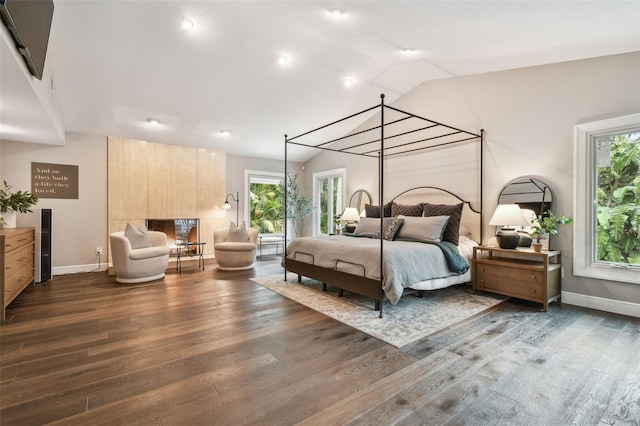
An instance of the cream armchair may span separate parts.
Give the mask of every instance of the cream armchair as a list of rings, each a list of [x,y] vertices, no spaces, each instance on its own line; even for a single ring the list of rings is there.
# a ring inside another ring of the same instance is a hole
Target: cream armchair
[[[256,253],[258,234],[258,230],[251,228],[247,229],[248,242],[236,242],[226,241],[229,230],[229,228],[222,228],[214,231],[214,254],[218,269],[227,271],[248,269],[252,268],[256,258]]]
[[[125,235],[124,231],[111,233],[110,237],[112,260],[116,277],[116,281],[120,283],[136,283],[149,281],[163,278],[168,265],[170,248],[167,244],[167,236],[163,232],[153,231],[148,231],[149,236],[152,246],[143,248],[132,249],[130,241]]]

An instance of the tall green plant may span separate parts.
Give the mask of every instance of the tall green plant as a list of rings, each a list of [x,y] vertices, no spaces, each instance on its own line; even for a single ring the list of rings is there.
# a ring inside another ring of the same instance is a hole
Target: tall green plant
[[[298,186],[298,175],[287,173],[285,178],[287,187],[286,195],[287,197],[287,219],[290,220],[294,228],[296,236],[300,236],[300,228],[302,219],[313,211],[314,209],[312,200],[301,195]]]
[[[597,230],[597,260],[640,265],[640,243],[639,239],[640,229],[640,134],[636,133],[629,135],[617,135],[611,142],[611,164],[607,167],[599,167],[598,172],[598,185]]]

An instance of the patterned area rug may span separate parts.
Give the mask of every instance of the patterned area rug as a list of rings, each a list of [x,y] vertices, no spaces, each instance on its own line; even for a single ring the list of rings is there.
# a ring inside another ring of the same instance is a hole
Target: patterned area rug
[[[426,291],[423,298],[407,295],[403,296],[397,305],[392,305],[386,300],[383,307],[384,317],[379,319],[379,312],[373,309],[374,303],[372,299],[346,292],[344,297],[339,298],[337,289],[329,287],[329,291],[323,293],[320,282],[305,278],[302,284],[297,283],[297,275],[289,274],[285,283],[283,274],[272,276],[251,278],[251,280],[271,290],[396,347],[401,347],[480,313],[502,302],[506,297],[487,295],[473,295],[469,285],[458,285],[438,290]]]

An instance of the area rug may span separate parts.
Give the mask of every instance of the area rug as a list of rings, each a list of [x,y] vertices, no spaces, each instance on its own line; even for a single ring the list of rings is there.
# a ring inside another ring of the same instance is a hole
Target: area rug
[[[404,295],[396,305],[391,305],[388,301],[384,302],[383,310],[384,316],[379,319],[379,312],[373,309],[374,300],[345,291],[345,297],[338,297],[338,290],[330,287],[327,292],[322,292],[321,283],[315,280],[304,278],[302,284],[297,282],[297,275],[289,274],[285,283],[283,274],[271,276],[250,278],[255,282],[273,291],[396,347],[401,347],[476,315],[504,301],[506,297],[483,294],[472,295],[470,286],[460,285],[438,290],[426,291],[423,298],[410,295]]]

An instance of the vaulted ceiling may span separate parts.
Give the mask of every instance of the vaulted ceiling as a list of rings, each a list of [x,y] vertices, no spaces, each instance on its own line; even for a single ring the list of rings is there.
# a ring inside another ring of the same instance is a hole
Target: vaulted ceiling
[[[424,81],[636,51],[640,50],[640,1],[172,1],[56,0],[48,54],[65,131],[122,137],[223,150],[232,154],[282,159],[284,134],[294,135],[377,103],[382,92],[390,103]],[[194,25],[190,30],[182,27],[186,18]],[[3,72],[2,85],[6,88],[8,75]],[[158,119],[159,124],[149,126],[148,119]],[[305,160],[302,152],[293,160]]]

